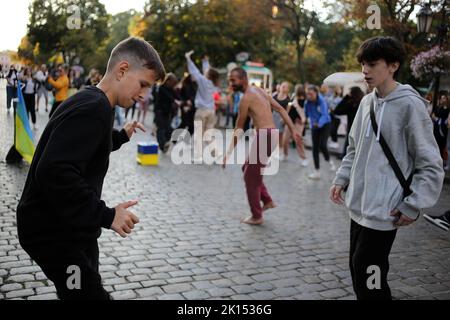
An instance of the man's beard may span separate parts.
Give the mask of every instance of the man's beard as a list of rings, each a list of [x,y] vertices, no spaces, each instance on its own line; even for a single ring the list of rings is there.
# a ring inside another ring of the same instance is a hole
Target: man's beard
[[[240,86],[236,85],[237,86],[233,86],[233,90],[236,92],[243,92],[243,87],[241,84]]]

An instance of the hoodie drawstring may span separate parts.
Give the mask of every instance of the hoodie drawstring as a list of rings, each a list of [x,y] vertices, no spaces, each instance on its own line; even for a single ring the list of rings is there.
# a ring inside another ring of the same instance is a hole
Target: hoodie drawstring
[[[386,101],[382,101],[382,104],[380,118],[378,122],[378,126],[377,139],[378,143],[380,140],[381,130],[383,119],[384,112],[386,104]]]
[[[383,99],[379,99],[378,106],[381,104],[381,109],[380,116],[378,120],[378,128],[376,140],[379,142],[381,134],[381,130],[386,103],[387,102]],[[370,137],[370,132],[372,131],[372,127],[370,119],[369,118],[369,122],[367,131],[366,136],[367,138]]]

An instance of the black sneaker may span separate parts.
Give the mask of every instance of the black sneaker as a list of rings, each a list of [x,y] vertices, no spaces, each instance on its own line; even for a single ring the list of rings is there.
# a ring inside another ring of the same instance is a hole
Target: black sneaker
[[[427,214],[424,214],[424,218],[429,222],[442,229],[445,231],[448,231],[450,227],[450,222],[447,217],[446,214],[436,217],[433,217]]]

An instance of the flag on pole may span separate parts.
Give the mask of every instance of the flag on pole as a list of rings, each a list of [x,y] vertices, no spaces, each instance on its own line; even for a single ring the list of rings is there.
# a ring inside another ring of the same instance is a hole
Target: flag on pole
[[[21,83],[22,82],[18,81],[17,94],[18,101],[16,110],[15,123],[16,127],[15,144],[16,149],[22,156],[27,162],[31,164],[35,150],[33,139],[33,134],[31,130],[24,100],[23,95],[21,89]]]

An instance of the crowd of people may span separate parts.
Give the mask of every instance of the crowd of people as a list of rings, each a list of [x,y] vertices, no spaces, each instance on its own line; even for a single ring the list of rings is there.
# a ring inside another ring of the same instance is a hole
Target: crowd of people
[[[211,67],[207,55],[202,61],[202,72],[191,61],[191,51],[187,56],[187,70],[181,82],[174,73],[169,73],[161,84],[155,84],[143,99],[135,102],[132,108],[124,110],[118,107],[115,110],[117,125],[122,126],[126,120],[135,120],[144,124],[151,109],[154,113],[153,122],[155,135],[161,150],[167,153],[171,144],[171,136],[174,129],[187,129],[192,136],[194,132],[194,120],[203,122],[202,132],[219,126],[219,114],[224,112],[226,116],[225,127],[235,127],[239,112],[239,107],[243,94],[229,87],[223,91],[219,86],[219,73]],[[348,137],[361,100],[368,93],[357,86],[351,88],[344,94],[342,87],[336,86],[331,88],[327,85],[297,84],[292,91],[292,85],[286,81],[274,85],[272,96],[288,113],[294,124],[304,137],[309,127],[311,136],[314,171],[309,175],[309,179],[320,180],[320,154],[322,154],[331,171],[336,171],[336,165],[330,156],[330,149],[341,149],[337,158],[341,159],[346,155],[348,144]],[[38,68],[27,66],[17,70],[13,64],[7,71],[2,65],[2,70],[7,82],[7,106],[8,112],[17,93],[18,79],[22,82],[22,90],[28,115],[34,129],[37,130],[36,115],[43,99],[45,109],[50,118],[60,104],[73,94],[87,86],[95,86],[101,81],[102,76],[98,69],[91,69],[87,75],[83,75],[84,69],[79,66],[69,67],[63,64],[54,67],[49,70],[45,64]],[[441,91],[437,107],[429,109],[434,125],[434,134],[440,149],[445,169],[450,171],[450,163],[448,157],[447,141],[450,116],[450,110],[447,92]],[[309,164],[303,138],[299,144],[294,142],[289,131],[278,113],[274,112],[273,119],[279,132],[280,150],[280,161],[287,161],[290,146],[296,148],[300,164],[306,168]],[[244,132],[253,126],[249,117],[245,121]],[[339,135],[345,135],[344,143],[338,144]],[[198,155],[197,160],[202,160]]]
[[[21,89],[23,94],[27,112],[35,130],[37,130],[36,119],[36,114],[39,110],[43,98],[44,100],[44,107],[50,118],[61,103],[74,94],[86,86],[98,84],[103,77],[98,70],[92,68],[87,77],[83,77],[83,68],[79,66],[74,66],[70,67],[65,64],[60,64],[49,68],[44,64],[39,67],[35,66],[23,66],[18,69],[15,65],[11,65],[7,71],[3,66],[1,69],[5,71],[4,76],[7,81],[6,91],[7,95],[7,110],[10,112],[14,99],[17,98],[17,91],[19,80],[21,83]]]

